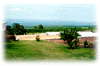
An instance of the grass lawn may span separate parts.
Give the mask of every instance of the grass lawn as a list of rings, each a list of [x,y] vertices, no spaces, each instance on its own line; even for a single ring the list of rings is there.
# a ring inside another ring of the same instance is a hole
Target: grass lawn
[[[5,59],[8,60],[94,60],[95,58],[95,49],[83,48],[71,49],[70,50],[68,45],[64,45],[51,42],[42,40],[39,42],[38,42],[34,40],[21,40],[19,41],[11,41],[11,43],[6,43],[5,46]]]

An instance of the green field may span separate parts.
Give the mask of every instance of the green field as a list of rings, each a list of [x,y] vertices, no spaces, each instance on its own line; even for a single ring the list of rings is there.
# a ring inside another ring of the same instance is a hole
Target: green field
[[[64,27],[55,28],[51,27],[53,28],[49,28],[37,29],[26,29],[26,33],[28,34],[29,33],[39,33],[52,32],[57,32],[67,30],[65,31],[70,30],[75,28],[73,27],[68,27],[64,28]],[[93,27],[77,27],[77,31],[89,31],[93,32],[97,30],[96,29],[95,27],[91,28]]]
[[[5,59],[8,60],[94,60],[95,58],[95,49],[83,48],[69,49],[69,46],[68,45],[64,45],[51,42],[42,40],[38,42],[33,40],[34,41],[30,40],[21,40],[19,41],[11,41],[11,43],[6,43],[5,46]]]
[[[64,28],[75,27],[81,28],[79,27],[92,27],[90,26],[80,26],[68,25],[47,25],[49,26],[43,25],[44,28],[62,28],[60,27]],[[34,26],[35,25],[31,25],[27,26],[29,25],[24,25],[25,30],[26,29],[35,29],[33,28]],[[38,27],[38,26],[37,25],[37,27]],[[95,27],[95,26],[94,25],[94,27]]]

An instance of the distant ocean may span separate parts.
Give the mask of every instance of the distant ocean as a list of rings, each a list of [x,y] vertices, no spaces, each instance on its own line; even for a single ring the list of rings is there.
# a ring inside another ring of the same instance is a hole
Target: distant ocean
[[[39,26],[37,25],[42,24],[44,26],[96,26],[94,23],[96,22],[84,22],[80,21],[82,22],[78,21],[64,21],[50,20],[40,20],[26,19],[8,19],[4,22],[7,22],[6,25],[10,25],[10,26],[14,23],[19,23],[20,25],[27,26]]]

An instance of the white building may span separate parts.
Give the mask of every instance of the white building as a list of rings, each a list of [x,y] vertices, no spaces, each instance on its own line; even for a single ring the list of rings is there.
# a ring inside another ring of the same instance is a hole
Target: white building
[[[2,30],[6,30],[6,24],[5,26],[6,22],[2,22],[0,23],[2,27],[1,28]]]
[[[95,37],[99,34],[88,31],[78,31],[78,32],[81,36],[77,37],[79,38],[84,37]],[[60,35],[60,32],[47,32],[46,33],[42,33],[39,35]]]
[[[78,31],[78,33],[82,36],[79,36],[79,38],[84,37],[95,37],[99,34],[87,31]]]
[[[60,32],[46,32],[46,35],[60,35]]]

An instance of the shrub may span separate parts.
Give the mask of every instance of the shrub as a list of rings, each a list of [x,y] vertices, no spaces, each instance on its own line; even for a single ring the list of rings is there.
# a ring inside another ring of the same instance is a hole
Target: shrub
[[[90,45],[93,45],[94,43],[89,42]]]
[[[79,39],[77,39],[74,41],[74,45],[76,48],[79,41]]]
[[[70,30],[67,30],[66,33],[64,29],[64,33],[60,33],[61,37],[61,39],[65,40],[63,41],[67,40],[67,42],[71,49],[75,47],[76,47],[78,40],[78,36],[80,36],[78,32],[77,34],[77,30],[76,27]],[[75,40],[75,42],[71,41],[74,40]]]
[[[17,38],[13,35],[5,35],[6,42],[10,42],[10,40],[11,40],[15,41],[16,39]]]
[[[39,35],[37,36],[36,37],[36,41],[40,41]]]
[[[86,39],[84,42],[84,47],[87,47],[88,43]]]

